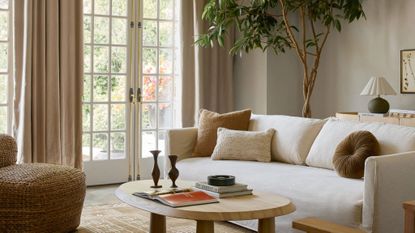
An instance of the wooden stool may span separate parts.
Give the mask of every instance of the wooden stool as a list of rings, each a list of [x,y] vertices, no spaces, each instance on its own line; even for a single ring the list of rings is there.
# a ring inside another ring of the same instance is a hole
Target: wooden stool
[[[359,229],[355,228],[348,227],[333,223],[316,218],[310,217],[311,218],[306,218],[293,221],[291,226],[295,229],[301,230],[308,233],[364,233],[364,231]]]
[[[407,233],[415,233],[415,201],[408,201],[403,203],[403,207],[405,211],[405,215],[404,232]]]

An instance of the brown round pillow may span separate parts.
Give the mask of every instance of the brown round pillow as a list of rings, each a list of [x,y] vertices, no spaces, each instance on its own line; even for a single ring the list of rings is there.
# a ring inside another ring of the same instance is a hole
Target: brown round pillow
[[[368,131],[357,131],[350,134],[337,145],[335,153],[333,157],[333,164],[338,174],[343,177],[359,179],[363,177],[364,171],[365,161],[367,157],[379,155],[380,150],[380,146],[376,138],[373,134]]]

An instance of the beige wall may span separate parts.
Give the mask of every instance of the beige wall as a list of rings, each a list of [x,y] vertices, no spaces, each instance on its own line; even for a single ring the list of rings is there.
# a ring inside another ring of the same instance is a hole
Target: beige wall
[[[240,109],[250,108],[257,114],[267,114],[267,58],[266,54],[259,50],[256,50],[249,53],[242,53],[235,57],[234,78],[234,99],[235,109],[239,110]]]
[[[312,100],[312,109],[313,117],[326,117],[332,115],[337,111],[358,111],[363,112],[367,111],[367,102],[372,98],[359,95],[361,91],[371,76],[378,75],[384,76],[390,83],[398,95],[386,97],[392,108],[415,109],[415,94],[399,94],[399,53],[401,49],[415,48],[415,0],[378,0],[374,1],[364,1],[364,8],[368,19],[344,25],[341,33],[332,33],[322,57],[321,65],[318,78]],[[302,103],[301,90],[301,76],[302,72],[293,54],[287,54],[276,56],[269,50],[265,58],[258,52],[252,55],[241,58],[237,58],[234,82],[236,87],[235,98],[237,108],[243,106],[250,107],[260,113],[300,115]],[[266,59],[266,66],[262,63]]]
[[[375,1],[365,1],[364,4],[367,20],[362,20],[349,25],[345,24],[341,33],[333,33],[329,39],[327,46],[323,55],[317,83],[312,101],[313,117],[325,117],[333,114],[337,111],[358,111],[363,112],[367,111],[367,102],[373,97],[359,96],[360,93],[371,76],[380,75],[387,79],[399,95],[385,97],[390,103],[392,108],[415,109],[415,95],[406,94],[406,95],[399,94],[400,87],[399,80],[400,73],[399,54],[401,49],[415,48],[415,0],[377,0]]]
[[[301,105],[302,101],[301,94],[301,84],[298,78],[300,74],[297,59],[293,53],[289,52],[285,54],[277,56],[271,51],[263,52],[259,49],[246,54],[245,52],[240,56],[235,56],[234,89],[234,97],[235,109],[251,108],[255,114],[276,114],[297,115],[301,115]]]
[[[296,55],[293,51],[289,51],[284,54],[277,55],[272,51],[267,51],[267,58],[267,114],[279,114],[300,116],[301,112],[303,99],[302,96],[302,70],[300,64]]]

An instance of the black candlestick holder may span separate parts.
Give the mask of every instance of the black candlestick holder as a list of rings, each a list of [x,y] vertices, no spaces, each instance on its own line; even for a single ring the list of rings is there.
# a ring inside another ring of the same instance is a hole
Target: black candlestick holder
[[[161,188],[162,186],[157,184],[160,178],[160,171],[158,165],[158,156],[161,151],[159,150],[153,150],[149,152],[153,155],[154,163],[154,164],[152,172],[152,177],[154,184],[151,188]]]
[[[179,172],[177,168],[176,167],[176,163],[178,156],[176,155],[170,155],[168,156],[171,164],[171,168],[168,174],[170,179],[172,180],[172,184],[171,188],[176,188],[178,187],[175,183],[179,175]]]

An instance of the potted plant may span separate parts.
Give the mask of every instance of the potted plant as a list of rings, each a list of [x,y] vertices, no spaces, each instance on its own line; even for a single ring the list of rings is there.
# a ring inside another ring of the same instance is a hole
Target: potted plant
[[[303,117],[311,117],[310,100],[316,80],[321,55],[329,35],[333,30],[341,31],[343,21],[350,23],[365,16],[362,5],[362,0],[218,0],[210,0],[205,6],[202,18],[210,23],[209,30],[197,38],[196,44],[202,46],[213,46],[215,40],[222,47],[228,30],[232,30],[235,25],[240,34],[229,53],[234,54],[240,51],[248,52],[253,49],[258,48],[264,50],[271,49],[277,54],[284,53],[288,49],[293,49],[302,65],[303,71],[303,94],[304,102],[302,113]],[[297,16],[300,20],[294,20]]]

